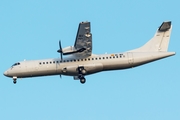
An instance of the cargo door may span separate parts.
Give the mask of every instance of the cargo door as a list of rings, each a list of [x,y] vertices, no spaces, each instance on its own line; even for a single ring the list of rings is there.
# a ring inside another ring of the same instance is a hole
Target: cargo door
[[[128,55],[128,61],[132,68],[134,62],[133,53],[129,52],[127,53]]]

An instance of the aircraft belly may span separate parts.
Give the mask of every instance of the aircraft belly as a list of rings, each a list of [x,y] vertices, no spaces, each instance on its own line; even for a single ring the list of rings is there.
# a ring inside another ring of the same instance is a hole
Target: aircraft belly
[[[76,76],[79,74],[78,69],[78,67],[85,67],[83,68],[87,71],[86,75],[92,74],[98,72],[102,71],[103,69],[103,65],[100,63],[96,63],[88,62],[90,63],[85,62],[84,63],[80,63],[75,65],[73,63],[72,65],[70,64],[66,65],[68,64],[64,65],[62,65],[61,69],[57,70],[59,71],[63,71],[62,72],[63,75]]]
[[[93,64],[85,65],[84,66],[87,71],[87,74],[91,74],[99,72],[103,70],[103,66],[102,63],[91,63]]]

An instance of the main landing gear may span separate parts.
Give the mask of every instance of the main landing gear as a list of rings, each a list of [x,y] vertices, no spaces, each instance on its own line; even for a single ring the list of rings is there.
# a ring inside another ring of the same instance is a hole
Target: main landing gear
[[[79,72],[78,78],[79,78],[81,83],[84,84],[86,81],[85,77],[84,77],[87,72],[84,68],[85,67],[78,67],[78,74]]]
[[[81,79],[80,77],[80,81],[83,85],[86,81],[86,80],[83,76]]]

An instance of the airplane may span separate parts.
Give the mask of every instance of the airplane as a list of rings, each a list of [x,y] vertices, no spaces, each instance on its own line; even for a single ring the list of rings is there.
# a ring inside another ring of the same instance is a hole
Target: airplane
[[[86,81],[85,76],[89,75],[103,71],[118,70],[126,69],[139,66],[144,64],[175,55],[175,52],[167,52],[172,28],[171,21],[167,21],[163,22],[157,30],[154,36],[145,44],[139,48],[120,53],[104,54],[100,55],[92,54],[92,38],[90,22],[86,21],[79,23],[78,29],[75,41],[74,46],[70,46],[62,48],[60,40],[59,43],[59,48],[56,52],[60,53],[60,57],[51,59],[32,60],[17,62],[14,64],[7,70],[2,74],[13,79],[13,83],[16,84],[18,78],[36,77],[41,76],[60,75],[73,76],[75,80],[80,80],[80,83],[84,84]],[[67,56],[63,58],[63,55],[67,55]]]

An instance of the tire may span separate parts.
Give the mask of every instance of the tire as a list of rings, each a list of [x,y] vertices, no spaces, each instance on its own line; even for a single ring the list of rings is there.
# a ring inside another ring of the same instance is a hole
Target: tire
[[[80,82],[83,84],[87,81],[85,80],[87,79],[83,78],[79,80],[81,81]]]
[[[16,84],[18,82],[15,80],[13,80],[13,83]]]
[[[81,72],[84,76],[87,72],[85,69],[82,69]]]

